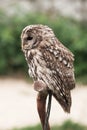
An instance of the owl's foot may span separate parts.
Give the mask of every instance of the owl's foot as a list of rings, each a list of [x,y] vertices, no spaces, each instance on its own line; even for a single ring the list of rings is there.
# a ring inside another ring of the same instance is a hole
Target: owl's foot
[[[34,90],[38,91],[39,92],[43,92],[44,93],[45,92],[46,93],[48,89],[47,85],[41,80],[37,80],[39,81],[34,81]]]

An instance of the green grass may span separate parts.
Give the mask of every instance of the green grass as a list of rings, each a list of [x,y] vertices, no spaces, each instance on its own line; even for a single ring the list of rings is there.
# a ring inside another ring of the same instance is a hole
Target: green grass
[[[51,127],[51,130],[87,130],[87,127],[77,123],[72,122],[72,121],[69,120],[63,123],[63,124],[59,126],[55,126]],[[42,130],[41,126],[39,125],[32,127],[18,128],[19,129],[15,128],[11,130]]]
[[[11,130],[41,130],[41,126],[39,125],[37,125],[33,127],[28,126],[30,127],[19,128],[15,128]]]

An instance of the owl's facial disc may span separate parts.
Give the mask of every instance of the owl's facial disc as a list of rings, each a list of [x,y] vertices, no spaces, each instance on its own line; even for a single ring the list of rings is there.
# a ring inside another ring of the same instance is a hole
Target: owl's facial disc
[[[23,39],[23,48],[24,50],[28,50],[32,49],[36,46],[37,42],[36,37],[34,34],[30,33],[25,33]]]

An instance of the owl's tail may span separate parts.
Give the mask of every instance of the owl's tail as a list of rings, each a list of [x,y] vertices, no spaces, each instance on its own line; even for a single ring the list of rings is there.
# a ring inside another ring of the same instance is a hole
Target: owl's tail
[[[55,98],[59,103],[62,107],[65,112],[70,113],[71,103],[71,94],[69,90],[68,93],[66,95],[62,95],[62,97],[60,94],[60,96],[54,93],[53,94],[53,95]]]

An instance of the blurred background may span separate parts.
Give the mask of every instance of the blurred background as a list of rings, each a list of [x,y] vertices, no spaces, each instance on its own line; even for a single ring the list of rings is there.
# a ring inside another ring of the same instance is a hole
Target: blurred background
[[[74,64],[75,68],[76,86],[76,89],[72,91],[73,104],[72,105],[71,114],[69,115],[65,114],[61,109],[57,102],[53,99],[51,114],[50,119],[51,125],[53,130],[87,130],[87,103],[86,105],[87,97],[87,41],[87,0],[43,0],[45,1],[37,0],[4,0],[2,1],[0,0],[0,130],[30,130],[30,129],[34,130],[41,129],[41,125],[36,125],[40,123],[36,108],[36,97],[37,93],[33,89],[32,85],[33,83],[28,74],[28,68],[23,54],[21,50],[21,42],[20,37],[22,29],[26,26],[32,24],[43,24],[47,25],[53,29],[55,34],[61,42],[73,52],[75,56],[75,60]]]

